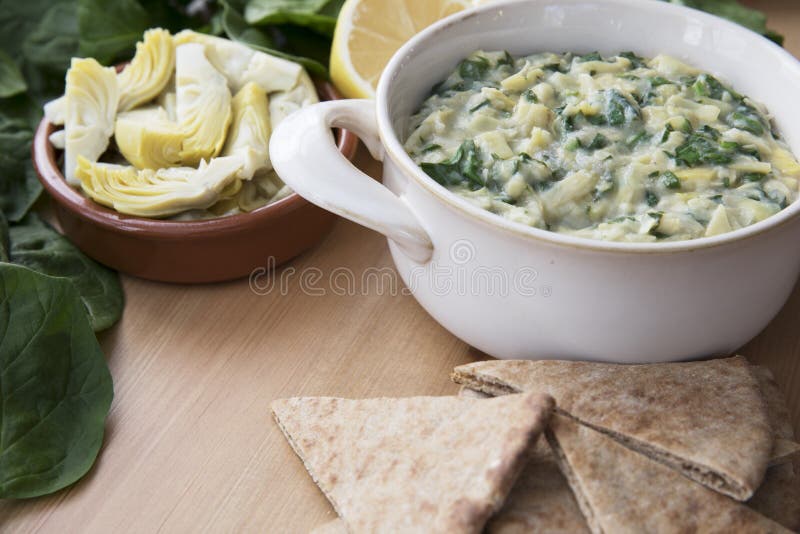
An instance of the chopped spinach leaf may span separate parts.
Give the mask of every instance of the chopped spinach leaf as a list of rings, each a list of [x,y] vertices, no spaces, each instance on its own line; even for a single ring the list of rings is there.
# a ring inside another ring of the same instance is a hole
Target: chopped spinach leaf
[[[605,147],[609,145],[609,141],[602,133],[598,133],[586,147],[589,150],[593,150],[600,149]]]
[[[605,91],[606,99],[606,118],[609,125],[616,126],[627,124],[641,116],[639,109],[628,101],[626,97],[616,89],[612,89]]]
[[[599,53],[595,51],[578,57],[575,59],[579,62],[602,61],[602,57]]]
[[[646,66],[645,58],[639,56],[632,52],[627,51],[625,52],[621,52],[618,56],[628,59],[631,63],[633,68],[640,68]]]
[[[459,66],[458,71],[462,79],[466,81],[479,81],[484,79],[491,66],[489,60],[482,56],[474,56],[474,57],[463,60]]]
[[[469,112],[472,113],[490,104],[490,102],[487,98],[480,103],[473,107],[469,109]]]
[[[667,171],[662,174],[660,181],[661,185],[669,189],[680,189],[681,185],[680,179],[671,171]]]
[[[690,167],[707,164],[722,165],[730,163],[733,158],[733,152],[722,147],[717,141],[719,137],[719,132],[709,126],[705,126],[689,135],[681,145],[677,147],[674,156],[676,163]]]
[[[487,186],[480,173],[482,166],[481,158],[478,150],[471,139],[462,143],[455,154],[448,160],[438,163],[422,163],[420,168],[440,184],[445,186],[466,183],[474,190]]]

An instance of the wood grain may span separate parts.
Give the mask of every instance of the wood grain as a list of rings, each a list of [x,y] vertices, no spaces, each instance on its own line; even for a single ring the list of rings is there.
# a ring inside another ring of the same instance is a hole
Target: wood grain
[[[207,286],[168,285],[124,278],[127,304],[122,322],[101,338],[115,381],[115,396],[101,457],[88,476],[74,486],[49,497],[20,502],[0,501],[0,532],[104,533],[113,532],[230,532],[255,531],[306,532],[335,515],[271,420],[269,404],[275,398],[302,395],[328,395],[357,397],[453,394],[457,390],[447,377],[453,367],[482,357],[436,324],[399,286],[394,290],[358,280],[369,269],[380,268],[393,272],[385,241],[379,235],[342,220],[319,247],[278,270],[273,277],[286,283],[264,295],[252,290],[247,280]],[[800,310],[800,290],[795,290],[783,311],[763,333],[741,350],[750,360],[772,369],[790,402],[795,428],[800,428],[800,329],[796,325]],[[771,13],[771,25],[788,36],[787,47],[800,56],[800,9],[793,0],[751,3]],[[362,149],[358,163],[374,176],[380,168]],[[356,275],[355,291],[346,291],[344,269]],[[313,295],[314,288],[326,288],[323,296]],[[334,280],[342,291],[332,290]]]

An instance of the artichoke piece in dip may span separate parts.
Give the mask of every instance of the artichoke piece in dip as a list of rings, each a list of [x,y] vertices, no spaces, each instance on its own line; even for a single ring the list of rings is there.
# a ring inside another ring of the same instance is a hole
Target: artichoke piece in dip
[[[764,107],[709,74],[663,54],[647,60],[627,51],[614,56],[541,53],[515,58],[506,52],[477,52],[467,57],[449,77],[436,87],[413,117],[405,149],[429,176],[461,197],[504,218],[536,228],[600,240],[639,242],[676,241],[717,235],[754,224],[782,210],[797,199],[800,165],[777,133]]]
[[[65,177],[68,183],[76,186],[78,182],[75,173],[78,157],[82,156],[91,161],[97,161],[107,148],[112,135],[115,115],[119,96],[116,74],[114,68],[103,68],[93,58],[73,59],[66,76],[65,105],[65,130],[64,145]]]

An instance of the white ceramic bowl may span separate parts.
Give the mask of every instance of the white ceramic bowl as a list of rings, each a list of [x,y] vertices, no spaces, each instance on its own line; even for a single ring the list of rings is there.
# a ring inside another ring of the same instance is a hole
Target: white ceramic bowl
[[[554,358],[630,362],[660,362],[731,353],[758,333],[783,306],[800,273],[800,202],[763,222],[724,235],[681,242],[638,244],[605,242],[567,236],[518,225],[472,205],[442,187],[420,170],[402,148],[410,117],[436,82],[445,78],[465,56],[476,49],[507,50],[513,54],[559,51],[615,53],[630,50],[644,56],[668,53],[729,81],[738,90],[766,104],[793,152],[800,153],[800,63],[773,43],[739,26],[701,12],[656,1],[630,0],[530,0],[496,4],[457,14],[421,32],[395,54],[381,77],[376,102],[355,100],[325,103],[302,110],[281,124],[271,139],[272,163],[285,182],[311,202],[385,234],[399,273],[427,312],[452,333],[482,351],[499,358]],[[383,186],[359,172],[337,153],[329,133],[331,125],[355,131],[384,166]]]

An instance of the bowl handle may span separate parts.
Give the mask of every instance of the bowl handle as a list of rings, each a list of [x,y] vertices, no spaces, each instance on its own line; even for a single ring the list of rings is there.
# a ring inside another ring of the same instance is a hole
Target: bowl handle
[[[429,236],[405,202],[391,191],[355,167],[337,150],[331,129],[338,127],[352,131],[361,138],[374,158],[382,161],[384,152],[379,136],[373,100],[339,100],[315,104],[293,113],[281,122],[270,137],[270,155],[273,167],[284,182],[305,199],[325,209],[383,234],[396,243],[405,254],[414,260],[423,263],[432,258],[433,246]]]

